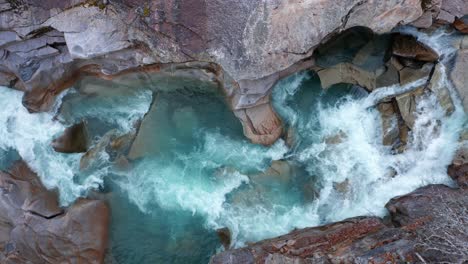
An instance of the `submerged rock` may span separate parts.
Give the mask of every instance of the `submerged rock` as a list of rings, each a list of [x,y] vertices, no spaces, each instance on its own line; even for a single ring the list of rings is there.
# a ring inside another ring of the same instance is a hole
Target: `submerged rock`
[[[133,142],[136,136],[136,132],[130,132],[123,135],[114,129],[109,131],[99,139],[97,143],[82,156],[80,162],[80,170],[85,170],[91,168],[100,162],[104,155],[108,162],[115,162],[118,168],[125,169],[130,166],[128,159],[126,157],[129,153]]]
[[[82,123],[75,124],[65,129],[62,135],[57,138],[53,140],[51,144],[55,151],[65,153],[79,153],[87,151],[88,141],[86,126],[85,122],[80,122]]]
[[[103,263],[108,237],[109,209],[104,202],[95,200],[81,199],[66,209],[59,208],[58,199],[56,192],[47,190],[40,182],[36,174],[30,170],[24,162],[16,162],[9,172],[0,172],[0,186],[4,191],[0,197],[0,248],[4,249],[0,255],[1,263],[66,263],[71,260],[75,260],[81,263]]]
[[[230,248],[231,242],[231,232],[228,227],[224,227],[217,230],[216,231],[221,242],[221,243],[226,251],[227,250]]]

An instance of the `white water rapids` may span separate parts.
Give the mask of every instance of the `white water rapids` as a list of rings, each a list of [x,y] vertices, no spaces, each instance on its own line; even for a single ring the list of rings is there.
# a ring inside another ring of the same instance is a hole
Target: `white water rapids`
[[[219,130],[196,127],[188,129],[195,139],[193,146],[184,145],[178,153],[176,148],[163,155],[140,159],[129,172],[118,171],[106,163],[95,171],[79,173],[79,160],[82,154],[61,154],[53,151],[49,143],[67,127],[55,119],[56,112],[29,114],[21,104],[22,92],[0,87],[1,122],[0,133],[0,159],[13,149],[37,172],[47,187],[59,189],[62,204],[67,204],[104,184],[104,178],[112,173],[116,184],[141,211],[151,213],[156,208],[187,211],[202,217],[208,229],[227,227],[232,231],[235,245],[241,246],[248,242],[284,234],[295,228],[309,227],[358,215],[385,215],[384,205],[390,198],[410,192],[419,187],[433,183],[452,184],[446,172],[458,145],[459,134],[466,122],[466,116],[444,71],[443,84],[448,87],[456,110],[448,117],[434,94],[427,94],[417,105],[416,120],[405,152],[393,154],[390,147],[382,145],[382,132],[380,114],[373,106],[381,98],[420,86],[426,80],[419,80],[404,87],[396,86],[378,89],[367,97],[344,97],[332,104],[319,102],[308,105],[303,112],[291,105],[300,89],[305,89],[304,82],[311,78],[307,73],[297,74],[280,82],[274,90],[273,98],[277,112],[296,130],[298,143],[292,150],[281,140],[269,148],[250,144],[245,140],[222,134]],[[88,117],[98,118],[115,125],[123,132],[130,130],[132,124],[147,112],[151,102],[151,91],[142,89],[123,97],[108,98],[103,101],[84,101],[73,109],[73,122]],[[301,169],[289,179],[266,180],[252,176],[266,170],[273,160],[283,159]],[[452,38],[441,33],[429,36],[406,29],[406,34],[416,34],[420,40],[437,50],[447,61],[454,49],[447,48]],[[184,108],[172,116],[172,121],[182,123],[198,124],[196,106]],[[341,134],[345,134],[337,144],[326,144],[325,139]],[[155,137],[166,134],[170,139],[172,131],[155,131]],[[212,120],[219,126],[223,126],[223,120]],[[314,192],[313,199],[306,195],[308,191]],[[337,190],[340,183],[346,191]]]

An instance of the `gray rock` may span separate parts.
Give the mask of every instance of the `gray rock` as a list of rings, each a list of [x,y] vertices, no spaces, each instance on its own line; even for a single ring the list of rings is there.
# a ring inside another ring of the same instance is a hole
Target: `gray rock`
[[[454,86],[458,93],[460,99],[461,99],[465,112],[468,112],[468,90],[467,86],[468,82],[468,75],[466,74],[468,67],[468,50],[461,50],[457,52],[455,60],[454,65],[449,75],[450,78]]]
[[[33,46],[12,52],[7,60],[1,62],[10,72],[20,78],[27,91],[23,103],[31,111],[42,111],[50,109],[55,96],[84,75],[91,74],[104,77],[131,70],[141,70],[143,65],[180,63],[191,61],[206,61],[215,63],[218,81],[230,96],[229,102],[242,118],[241,109],[252,108],[268,103],[271,88],[278,79],[304,68],[311,67],[314,62],[308,59],[319,44],[342,31],[357,26],[366,26],[378,33],[387,32],[396,25],[411,23],[423,14],[419,0],[390,0],[385,2],[352,0],[340,1],[323,1],[319,3],[301,2],[293,4],[286,0],[270,1],[249,0],[235,1],[174,1],[153,3],[143,12],[138,12],[138,7],[147,2],[136,0],[123,4],[113,3],[102,8],[85,4],[83,0],[48,1],[32,4],[18,4],[0,14],[0,29],[14,32],[27,43]],[[254,118],[257,123],[244,129],[254,142],[262,142],[269,144],[280,136],[279,129],[271,127],[279,124],[273,114],[261,114]],[[64,33],[65,44],[46,48],[33,40],[45,35],[50,28]],[[258,133],[261,124],[267,124],[267,128],[259,134],[252,132],[253,127]],[[25,53],[26,49],[38,51]],[[259,120],[262,116],[267,120]]]

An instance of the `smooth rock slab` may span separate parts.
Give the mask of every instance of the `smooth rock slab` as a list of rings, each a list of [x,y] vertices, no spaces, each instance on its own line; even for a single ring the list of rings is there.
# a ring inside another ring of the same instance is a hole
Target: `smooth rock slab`
[[[62,263],[103,263],[107,245],[109,216],[109,208],[104,202],[96,200],[80,199],[68,208],[60,208],[58,204],[57,193],[46,189],[40,182],[36,174],[23,162],[19,161],[14,164],[9,172],[0,172],[0,235],[0,246],[3,250],[0,254],[0,263],[45,263],[49,264]]]

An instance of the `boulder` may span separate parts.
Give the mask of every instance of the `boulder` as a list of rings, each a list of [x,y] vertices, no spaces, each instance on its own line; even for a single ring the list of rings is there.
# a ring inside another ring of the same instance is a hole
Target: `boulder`
[[[424,93],[425,89],[425,85],[417,87],[411,91],[403,94],[401,94],[395,97],[400,115],[408,128],[412,129],[415,121],[415,113],[417,104]],[[421,69],[417,69],[406,67],[399,71],[400,79],[400,84],[403,85],[413,82],[417,80],[425,78],[429,79],[432,70],[435,64],[432,63],[425,63]]]
[[[416,115],[416,106],[424,92],[424,88],[422,87],[410,92],[398,96],[397,95],[396,100],[398,106],[399,112],[401,116],[405,122],[406,126],[411,129],[413,128],[416,118],[415,113]]]
[[[423,14],[420,0],[360,1],[355,0],[333,1],[322,1],[318,4],[309,1],[293,3],[287,0],[271,1],[219,1],[187,0],[167,2],[159,1],[149,4],[141,0],[132,0],[122,4],[118,1],[94,4],[81,0],[47,1],[31,4],[27,1],[3,1],[0,16],[1,37],[0,48],[8,51],[8,56],[1,54],[0,68],[14,80],[25,90],[23,103],[30,112],[50,111],[56,97],[80,78],[90,75],[105,79],[134,71],[155,72],[166,66],[172,69],[171,74],[179,72],[178,64],[206,62],[212,66],[210,71],[216,75],[216,80],[231,98],[229,103],[233,110],[240,111],[267,103],[267,98],[274,83],[280,78],[313,65],[315,60],[310,59],[316,47],[344,30],[359,27],[367,27],[378,34],[388,32],[395,26],[412,22]],[[257,120],[258,124],[244,129],[254,142],[270,144],[278,138],[280,129],[265,127],[275,133],[256,136],[262,125],[272,126],[279,119],[266,116],[266,120]],[[241,118],[245,117],[245,112],[236,114]],[[143,13],[141,6],[146,6]]]
[[[453,180],[457,182],[458,186],[462,188],[468,188],[468,141],[465,141],[462,145],[457,152],[451,165],[449,165],[448,170],[448,174]]]
[[[130,163],[126,157],[129,153],[136,136],[136,132],[130,132],[122,135],[116,130],[114,129],[109,131],[101,137],[95,145],[91,148],[81,157],[80,162],[80,170],[85,170],[93,167],[100,164],[100,157],[102,153],[106,153],[108,158],[108,162],[115,162],[118,168],[125,169],[130,167]]]
[[[341,63],[332,67],[321,70],[317,72],[321,82],[322,88],[326,89],[335,84],[344,83],[355,84],[365,88],[369,91],[375,90],[376,86],[376,80],[378,76],[382,75],[385,69],[376,69],[374,72],[365,70],[353,64],[349,63]]]
[[[454,22],[455,18],[464,16],[464,15],[468,14],[468,0],[431,0],[427,2],[432,2],[434,14],[434,16],[437,22],[443,24],[450,24]]]
[[[468,186],[468,162],[466,162],[460,165],[451,164],[448,168],[448,173],[451,178],[455,181],[456,181],[458,185],[462,188],[467,188]]]
[[[284,160],[276,160],[271,163],[270,167],[263,172],[249,176],[255,183],[259,183],[260,185],[264,182],[270,182],[274,181],[279,183],[283,186],[288,186],[292,180],[295,174],[295,169],[293,165],[291,165],[288,161]]]
[[[0,247],[4,250],[0,254],[0,262],[5,263],[66,263],[71,260],[75,260],[80,263],[103,263],[108,237],[109,209],[104,202],[95,200],[81,199],[69,207],[63,209],[59,207],[57,193],[46,189],[40,182],[38,177],[24,162],[18,161],[12,167],[9,172],[0,172],[0,186],[4,191],[0,196]]]
[[[273,144],[281,135],[283,131],[282,122],[278,116],[273,109],[270,103],[267,103],[250,108],[234,111],[235,115],[239,118],[243,126],[244,133],[252,142],[256,144],[269,145]]]
[[[51,144],[55,151],[65,153],[79,153],[87,151],[88,143],[88,139],[85,121],[80,123],[76,124],[66,128],[62,135],[54,139]]]
[[[458,18],[454,21],[453,25],[457,30],[461,32],[461,33],[468,34],[468,15],[465,15],[464,17]]]
[[[468,259],[466,240],[467,227],[465,222],[468,216],[468,190],[458,189],[453,189],[443,185],[431,185],[419,189],[409,194],[392,199],[386,206],[390,213],[390,223],[385,224],[382,219],[375,217],[357,217],[321,226],[295,230],[285,235],[257,242],[240,249],[234,249],[222,252],[212,257],[210,263],[266,263],[270,264],[289,263],[435,263],[462,263]]]
[[[455,61],[452,69],[450,73],[449,72],[449,77],[458,93],[460,99],[461,99],[465,112],[468,112],[468,91],[467,87],[468,81],[468,74],[466,74],[466,70],[468,67],[468,50],[459,50],[456,55]]]
[[[394,55],[400,57],[409,59],[413,59],[418,61],[431,62],[437,61],[439,59],[439,55],[433,49],[418,41],[415,37],[409,35],[395,34],[392,49]]]
[[[229,228],[224,227],[224,228],[217,229],[216,231],[221,242],[221,243],[226,251],[227,250],[230,248],[231,242],[231,233],[229,229]]]
[[[435,67],[432,73],[431,79],[427,87],[431,91],[436,95],[438,101],[441,106],[445,111],[447,115],[451,114],[455,109],[455,107],[452,101],[449,89],[447,86],[448,85],[445,81],[446,72],[444,64],[438,63]]]
[[[380,113],[381,118],[382,122],[382,130],[383,136],[382,141],[383,145],[389,146],[393,146],[397,143],[399,139],[398,114],[395,110],[392,102],[387,103],[382,103],[378,104],[377,108]]]

